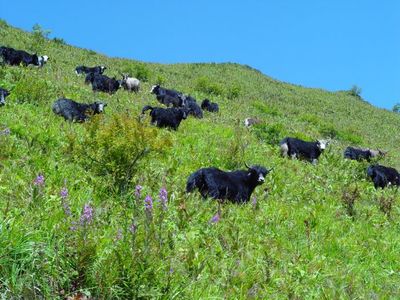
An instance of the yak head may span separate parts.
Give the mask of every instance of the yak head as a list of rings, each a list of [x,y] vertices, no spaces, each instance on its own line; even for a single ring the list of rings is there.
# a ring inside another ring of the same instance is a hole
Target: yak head
[[[273,168],[269,169],[259,165],[247,166],[249,165],[245,164],[248,169],[248,177],[252,178],[252,179],[256,180],[257,184],[258,185],[264,183],[265,179],[265,176],[273,170]]]

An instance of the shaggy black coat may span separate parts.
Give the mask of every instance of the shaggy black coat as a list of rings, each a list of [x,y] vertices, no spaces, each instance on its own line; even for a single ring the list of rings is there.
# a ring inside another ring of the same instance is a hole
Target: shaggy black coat
[[[92,85],[92,90],[95,91],[108,92],[106,93],[112,94],[116,92],[121,86],[121,81],[119,81],[114,78],[109,78],[108,76],[100,74],[89,73],[86,77],[85,79],[85,83],[91,83]]]
[[[217,112],[219,111],[219,107],[217,103],[212,102],[208,99],[204,99],[201,104],[201,108],[210,112]]]
[[[91,73],[96,74],[103,74],[104,70],[108,68],[104,66],[87,67],[82,65],[77,67],[76,67],[75,71],[77,75],[82,74],[87,74]]]
[[[189,114],[194,116],[195,117],[200,119],[203,118],[203,113],[200,107],[197,103],[195,98],[194,98],[189,95],[190,96],[183,96],[184,106],[188,111]]]
[[[350,146],[345,149],[344,154],[344,158],[350,159],[353,160],[358,160],[358,161],[362,160],[366,160],[369,162],[371,158],[374,158],[380,155],[380,156],[384,156],[386,154],[385,153],[379,150],[363,149]]]
[[[74,101],[70,99],[60,98],[53,103],[52,109],[55,114],[63,116],[65,120],[69,121],[82,122],[86,121],[90,115],[97,114],[101,113],[107,104],[100,102],[95,102],[90,104],[80,103]]]
[[[5,105],[6,101],[5,103],[5,98],[11,93],[5,89],[1,88],[0,89],[0,106],[1,106]]]
[[[151,122],[154,125],[158,127],[168,127],[177,130],[182,120],[187,118],[187,110],[180,108],[168,108],[152,107],[148,105],[142,109],[142,115],[148,110],[150,110]]]
[[[226,199],[236,203],[244,203],[249,201],[250,197],[256,186],[261,185],[265,180],[265,176],[272,170],[268,170],[264,167],[255,165],[256,166],[249,167],[248,170],[239,170],[230,172],[226,172],[214,167],[200,169],[190,175],[187,181],[186,192],[192,192],[196,187],[204,198],[209,196],[215,199],[225,200]]]
[[[314,164],[324,150],[320,141],[312,142],[308,142],[295,138],[286,137],[280,142],[281,152],[283,156],[290,155],[288,156],[303,158],[310,161]]]
[[[173,97],[183,96],[182,95],[182,93],[172,89],[168,89],[164,88],[159,85],[156,85],[152,87],[151,92],[157,96],[162,96],[167,95]]]
[[[374,184],[375,190],[379,187],[383,189],[384,188],[389,185],[393,185],[400,186],[400,175],[396,169],[390,167],[386,167],[381,165],[372,165],[367,168],[367,174],[372,180]]]
[[[165,106],[170,107],[171,105],[174,107],[184,107],[184,101],[181,95],[175,97],[175,96],[166,95],[166,94],[164,95],[157,95],[156,97],[158,101],[162,104],[167,105]]]
[[[38,56],[36,54],[32,54],[32,55],[27,52],[23,50],[17,50],[10,47],[7,47],[4,46],[0,47],[0,56],[2,56],[3,62],[10,65],[15,66],[22,64],[24,66],[32,65],[41,66],[43,65],[40,61]]]

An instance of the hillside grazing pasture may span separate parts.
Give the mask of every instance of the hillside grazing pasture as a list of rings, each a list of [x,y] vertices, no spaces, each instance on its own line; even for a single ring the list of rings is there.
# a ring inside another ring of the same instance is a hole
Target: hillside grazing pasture
[[[399,196],[396,189],[376,190],[366,176],[368,163],[344,160],[343,151],[349,144],[382,149],[390,152],[380,163],[400,169],[400,115],[376,108],[347,91],[331,92],[288,84],[272,79],[249,67],[232,63],[182,64],[167,65],[114,58],[64,44],[61,39],[51,40],[12,27],[0,21],[0,44],[48,55],[51,60],[42,68],[0,66],[0,86],[11,91],[5,106],[0,109],[0,296],[5,299],[65,299],[70,296],[83,295],[96,299],[381,299],[400,297],[400,247]],[[266,182],[256,188],[251,201],[244,206],[210,200],[202,200],[199,193],[185,194],[186,177],[198,168],[214,166],[224,170],[243,169],[245,163],[275,168],[266,178]],[[161,106],[149,90],[155,82],[191,95],[201,102],[205,97],[219,104],[220,112],[216,114],[205,112],[203,119],[187,118],[176,132],[151,126],[149,116],[139,116],[143,105]],[[75,66],[107,65],[106,75],[120,79],[122,72],[141,78],[141,91],[137,94],[120,90],[113,95],[94,93],[74,72]],[[329,138],[333,140],[315,166],[303,161],[280,158],[278,143],[285,135],[306,139]],[[83,124],[66,122],[51,111],[51,104],[61,96],[87,103],[100,99],[108,104],[104,113]],[[257,117],[264,122],[248,129],[242,124],[245,117]]]

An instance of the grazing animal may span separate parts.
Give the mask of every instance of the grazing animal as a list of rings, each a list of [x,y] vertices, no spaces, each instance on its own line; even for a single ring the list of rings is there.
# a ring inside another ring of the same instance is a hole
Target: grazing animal
[[[9,94],[10,96],[10,92],[5,89],[1,88],[0,89],[0,106],[1,106],[5,105],[6,101],[5,103],[5,99]]]
[[[139,79],[131,77],[125,74],[123,74],[122,85],[124,88],[124,89],[129,91],[132,92],[132,91],[136,93],[139,92],[140,87],[140,83]]]
[[[182,108],[168,108],[152,107],[148,105],[142,109],[142,115],[148,110],[150,110],[151,122],[154,125],[158,127],[168,127],[177,130],[182,120],[187,118],[188,113],[186,109]]]
[[[98,114],[103,112],[104,108],[107,104],[100,102],[95,102],[90,104],[80,103],[74,101],[70,99],[60,98],[53,103],[52,109],[55,114],[63,116],[65,120],[70,121],[82,122],[86,121],[89,117],[89,115]]]
[[[217,112],[219,111],[219,107],[217,103],[212,102],[208,99],[204,99],[201,104],[201,108],[210,112]]]
[[[195,98],[194,98],[189,95],[190,96],[182,96],[183,98],[184,107],[187,109],[189,114],[194,116],[195,117],[200,119],[203,118],[203,113],[200,107],[197,103]]]
[[[0,55],[2,58],[4,63],[14,66],[18,66],[18,65],[22,64],[23,66],[34,65],[41,67],[43,67],[45,63],[50,59],[47,55],[41,56],[36,55],[38,54],[32,54],[32,55],[27,52],[23,50],[17,50],[10,47],[7,47],[3,46],[1,47],[0,48]]]
[[[157,95],[156,97],[158,101],[162,104],[167,105],[165,106],[170,107],[171,105],[174,107],[184,107],[184,99],[182,95],[175,96],[165,95]]]
[[[265,182],[265,176],[273,169],[267,169],[263,166],[255,165],[250,167],[246,165],[247,170],[238,170],[230,172],[226,172],[214,167],[206,168],[201,168],[190,175],[187,181],[186,192],[192,192],[196,187],[204,199],[209,196],[215,199],[225,200],[226,199],[236,203],[244,203],[249,201],[251,195],[256,187],[257,186]]]
[[[99,91],[106,92],[110,94],[112,94],[116,92],[121,86],[121,81],[117,80],[114,78],[109,78],[108,76],[100,74],[89,73],[86,77],[85,82],[87,83],[91,83],[92,85],[92,90],[95,91]]]
[[[103,74],[103,73],[107,67],[103,66],[87,67],[82,65],[77,67],[76,66],[75,73],[78,75],[83,74],[87,74],[91,73],[96,74]]]
[[[159,85],[153,85],[150,91],[151,93],[156,95],[157,100],[168,107],[172,104],[173,107],[184,107],[184,97],[182,93],[175,90],[169,89],[164,88]]]
[[[367,174],[372,180],[374,184],[375,190],[379,187],[383,189],[387,186],[393,185],[400,186],[400,175],[396,169],[390,167],[386,167],[381,165],[372,165],[367,168]]]
[[[307,142],[297,138],[285,137],[280,143],[281,153],[284,157],[289,155],[293,158],[297,158],[297,157],[306,159],[315,164],[321,154],[325,149],[329,142],[322,140],[317,141],[313,142]]]
[[[159,85],[153,85],[150,91],[152,93],[156,95],[157,96],[161,96],[168,95],[173,97],[177,97],[182,95],[183,94],[175,90],[169,89],[164,88]]]
[[[366,160],[369,162],[371,158],[374,158],[379,156],[382,157],[386,155],[386,152],[380,151],[382,150],[377,150],[358,148],[349,146],[345,149],[344,154],[344,158],[350,159],[353,160]]]
[[[251,127],[252,125],[259,124],[262,122],[260,119],[254,118],[246,118],[244,121],[245,128],[246,127]]]

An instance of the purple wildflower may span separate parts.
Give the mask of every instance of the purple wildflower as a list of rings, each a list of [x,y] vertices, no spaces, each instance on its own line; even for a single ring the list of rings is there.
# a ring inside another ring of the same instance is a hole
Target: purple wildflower
[[[137,230],[137,226],[133,221],[132,223],[129,227],[129,231],[133,234],[135,234]]]
[[[9,128],[5,128],[4,130],[0,131],[0,134],[3,135],[9,135],[11,132]]]
[[[159,195],[160,200],[162,205],[163,210],[167,210],[168,193],[165,187],[164,187],[162,188],[161,189]]]
[[[141,185],[137,185],[135,188],[135,193],[136,199],[140,199],[141,195],[141,192],[143,188]]]
[[[210,219],[209,223],[218,223],[220,220],[220,213],[218,212]]]
[[[65,186],[61,189],[60,194],[61,198],[65,200],[68,196],[68,190]]]
[[[150,195],[147,195],[144,201],[145,203],[145,210],[151,212],[153,208],[153,201]]]
[[[123,238],[122,229],[118,229],[115,239],[117,241],[121,240]]]
[[[67,201],[65,200],[67,199],[62,199],[62,203],[64,211],[64,212],[67,216],[71,216],[72,215],[70,207]]]
[[[39,174],[34,181],[34,185],[39,186],[43,186],[45,182],[45,178],[44,175],[40,174]]]
[[[83,210],[83,212],[80,218],[80,221],[81,225],[90,224],[92,222],[93,218],[93,208],[89,205],[91,204],[85,204]]]
[[[77,229],[77,223],[74,221],[71,222],[70,230],[72,231],[76,231]]]

